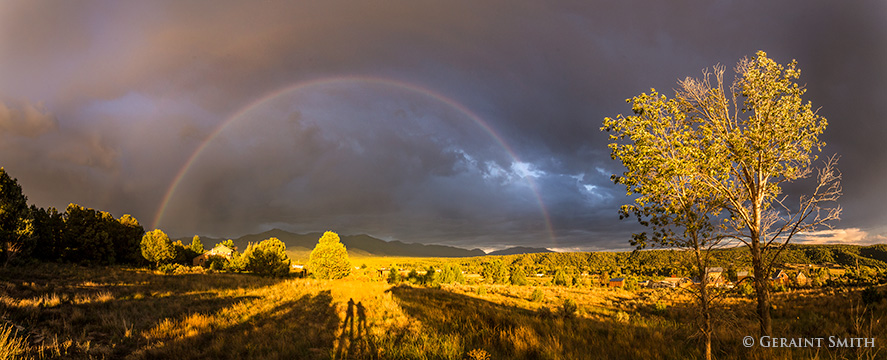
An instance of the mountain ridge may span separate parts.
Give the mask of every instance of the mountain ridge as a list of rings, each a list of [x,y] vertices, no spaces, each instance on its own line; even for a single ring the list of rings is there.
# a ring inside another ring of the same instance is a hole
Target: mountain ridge
[[[491,255],[508,255],[541,252],[553,252],[548,249],[517,246],[495,251],[488,253],[480,249],[466,249],[453,246],[432,244],[406,243],[398,240],[387,241],[365,234],[356,234],[352,235],[340,235],[341,241],[350,252],[358,252],[374,256],[434,257],[473,257]],[[322,234],[321,232],[312,232],[301,234],[275,228],[264,232],[253,234],[248,234],[232,240],[239,251],[243,251],[249,243],[256,243],[274,236],[286,244],[287,248],[302,248],[310,250],[314,248]],[[208,237],[200,237],[201,241],[207,249],[226,239]],[[191,238],[179,238],[183,243],[188,244]]]

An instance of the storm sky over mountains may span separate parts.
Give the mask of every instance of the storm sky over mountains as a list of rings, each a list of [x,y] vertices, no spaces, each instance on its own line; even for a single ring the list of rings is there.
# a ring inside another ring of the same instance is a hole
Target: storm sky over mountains
[[[0,2],[0,165],[20,181],[31,204],[61,208],[73,203],[136,217],[147,228],[160,227],[173,236],[204,235],[230,237],[277,228],[300,232],[331,230],[346,234],[367,233],[385,239],[493,249],[511,245],[590,250],[627,248],[629,235],[641,228],[630,220],[618,221],[618,206],[630,200],[608,178],[622,169],[609,158],[606,135],[599,130],[604,117],[631,112],[624,100],[654,87],[669,94],[676,81],[719,63],[731,68],[741,58],[762,49],[781,64],[797,59],[809,99],[829,121],[823,155],[839,154],[844,187],[842,219],[832,231],[809,235],[807,241],[868,243],[887,241],[887,194],[882,189],[887,172],[887,65],[887,2],[873,1],[681,1],[659,2],[609,1],[286,2],[168,1],[135,2]]]

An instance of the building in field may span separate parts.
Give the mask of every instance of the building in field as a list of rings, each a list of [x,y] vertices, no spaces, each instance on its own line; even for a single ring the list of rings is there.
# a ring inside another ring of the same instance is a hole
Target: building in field
[[[620,277],[618,278],[612,278],[609,280],[608,287],[623,287],[625,282],[625,278]]]
[[[771,278],[771,283],[776,284],[782,284],[784,285],[789,283],[790,281],[790,277],[784,270],[780,269],[775,272]]]
[[[212,249],[194,258],[192,262],[194,266],[204,266],[209,257],[216,256],[225,258],[230,260],[232,258],[233,254],[236,249],[232,249],[224,245],[219,244]]]

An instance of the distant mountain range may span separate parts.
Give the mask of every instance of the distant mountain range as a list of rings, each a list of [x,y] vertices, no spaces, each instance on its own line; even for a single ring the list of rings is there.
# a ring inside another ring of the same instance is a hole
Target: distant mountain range
[[[553,252],[545,248],[519,247],[512,247],[487,253],[480,249],[469,250],[457,247],[442,245],[430,245],[415,243],[406,243],[399,241],[386,241],[363,234],[357,235],[340,235],[341,240],[351,255],[378,256],[431,257],[470,257],[490,255],[508,255],[530,253]],[[314,248],[322,234],[318,232],[299,234],[278,229],[274,229],[262,233],[245,235],[236,239],[231,239],[240,251],[244,250],[250,242],[257,243],[268,238],[275,237],[285,243],[288,251],[300,252],[305,251],[310,251]],[[224,240],[216,238],[201,237],[201,241],[207,249]],[[182,243],[188,244],[191,242],[191,238],[181,238]]]

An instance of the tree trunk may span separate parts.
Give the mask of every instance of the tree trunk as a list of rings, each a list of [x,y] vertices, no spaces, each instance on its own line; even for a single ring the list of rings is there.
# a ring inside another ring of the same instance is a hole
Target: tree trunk
[[[700,281],[699,296],[698,296],[701,319],[700,329],[703,335],[704,339],[703,351],[705,355],[705,360],[712,360],[711,348],[712,334],[711,313],[712,311],[710,307],[711,303],[710,296],[707,286],[709,281],[707,274],[708,261],[703,259],[698,248],[698,241],[694,236],[694,241],[697,245],[695,250],[696,264],[698,268],[697,275]]]
[[[704,337],[704,352],[706,360],[712,360],[712,347],[711,349],[712,337],[711,310],[709,307],[709,301],[706,287],[707,281],[703,280],[702,283],[701,296],[703,321],[702,330]],[[707,273],[703,276],[707,277]]]
[[[770,309],[770,296],[768,282],[769,274],[765,274],[764,260],[762,254],[762,250],[757,239],[752,239],[752,246],[751,253],[754,272],[754,279],[755,291],[757,299],[757,313],[760,324],[760,336],[770,336],[772,333],[772,329]]]

